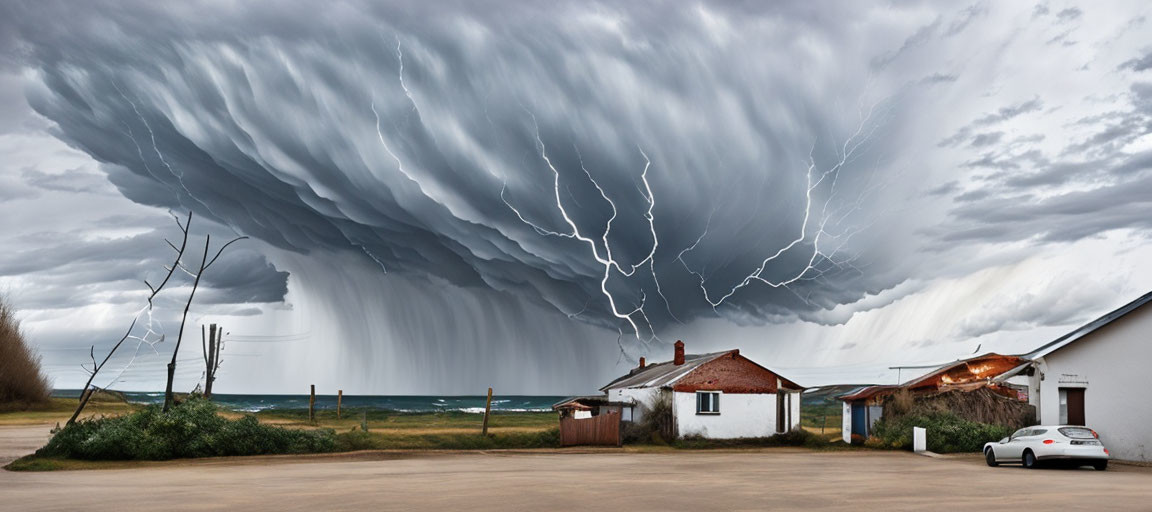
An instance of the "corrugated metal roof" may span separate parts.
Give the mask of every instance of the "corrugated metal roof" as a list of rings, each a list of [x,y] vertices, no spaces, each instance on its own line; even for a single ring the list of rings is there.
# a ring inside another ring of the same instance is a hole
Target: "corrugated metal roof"
[[[910,388],[941,374],[964,365],[987,359],[1001,359],[1006,360],[1019,359],[1023,356],[1009,356],[998,354],[994,352],[989,352],[978,356],[962,359],[942,365],[931,371],[905,382],[900,386]],[[1005,371],[1010,371],[1017,366],[1013,364],[1013,368]]]
[[[850,401],[870,398],[882,392],[899,389],[899,385],[872,385],[868,386],[863,386],[855,388],[844,394],[835,398],[844,401]]]
[[[1085,336],[1110,323],[1147,304],[1152,301],[1152,291],[1133,301],[1086,324],[1077,329],[1022,356],[1029,359],[1034,359],[1043,357]]]
[[[611,401],[604,395],[590,395],[586,396],[576,396],[567,398],[552,405],[552,409],[556,410],[569,407],[590,409],[592,405],[599,406],[631,406],[635,404],[631,400],[619,401]]]
[[[615,388],[637,388],[660,387],[672,384],[681,377],[689,373],[703,364],[728,354],[739,351],[735,350],[724,351],[705,354],[685,354],[685,362],[681,365],[674,365],[672,361],[651,364],[642,369],[638,368],[634,369],[628,374],[616,379],[600,389],[602,391]]]

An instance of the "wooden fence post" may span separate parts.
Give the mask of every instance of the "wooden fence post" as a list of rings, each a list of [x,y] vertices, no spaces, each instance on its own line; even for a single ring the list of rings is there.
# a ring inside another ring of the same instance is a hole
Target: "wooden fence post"
[[[313,383],[311,386],[309,406],[309,416],[310,422],[315,422],[315,414],[314,410],[315,402],[315,386]]]
[[[489,386],[487,393],[487,397],[484,416],[483,421],[482,431],[482,435],[486,436],[488,431],[488,427],[492,398],[493,389]]]
[[[337,412],[337,416],[339,420],[341,418],[342,398],[342,390],[338,390]]]

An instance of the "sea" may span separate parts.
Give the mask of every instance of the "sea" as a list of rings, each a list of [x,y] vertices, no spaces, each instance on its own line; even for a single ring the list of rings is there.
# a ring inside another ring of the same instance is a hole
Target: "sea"
[[[487,396],[382,395],[346,395],[342,399],[342,408],[359,408],[400,412],[431,412],[454,411],[483,414]],[[212,400],[223,407],[239,411],[252,412],[274,409],[306,409],[309,404],[309,395],[247,394],[213,394]],[[492,411],[515,412],[536,412],[551,411],[552,405],[567,397],[560,396],[507,395],[493,395]],[[122,391],[123,394],[130,403],[151,404],[163,403],[164,392],[155,392]],[[337,395],[318,395],[316,399],[316,409],[335,409],[337,405]],[[79,396],[79,390],[55,390],[53,396],[75,398]]]

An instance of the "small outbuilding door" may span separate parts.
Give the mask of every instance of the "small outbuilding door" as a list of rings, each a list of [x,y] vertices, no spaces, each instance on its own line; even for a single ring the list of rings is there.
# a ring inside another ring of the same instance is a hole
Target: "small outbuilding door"
[[[868,437],[867,426],[868,428],[867,415],[867,406],[862,402],[854,402],[851,406],[851,417],[852,421],[851,430],[851,434],[860,436],[866,438]]]

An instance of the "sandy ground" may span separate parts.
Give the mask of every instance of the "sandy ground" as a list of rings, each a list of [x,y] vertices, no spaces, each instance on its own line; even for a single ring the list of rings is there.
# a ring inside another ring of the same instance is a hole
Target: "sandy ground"
[[[0,426],[0,466],[5,465],[13,460],[33,452],[44,445],[51,437],[50,431],[55,425],[36,425],[32,426]],[[4,474],[0,472],[0,488],[3,488],[2,479]]]
[[[1152,469],[1117,465],[1106,472],[1087,470],[1026,470],[1016,467],[989,468],[977,457],[936,459],[895,452],[811,452],[797,448],[757,451],[645,453],[595,452],[400,454],[363,453],[313,458],[254,458],[151,465],[144,468],[36,473],[0,472],[0,510],[209,510],[246,508],[256,510],[577,510],[610,504],[611,509],[652,510],[906,510],[1020,507],[1071,510],[1152,510]],[[45,439],[47,429],[0,428],[0,457]]]

